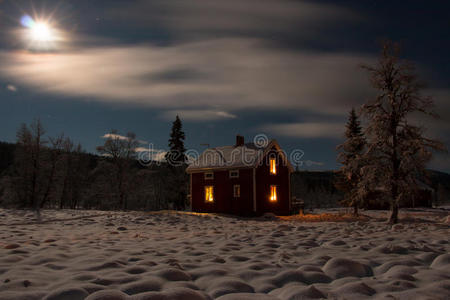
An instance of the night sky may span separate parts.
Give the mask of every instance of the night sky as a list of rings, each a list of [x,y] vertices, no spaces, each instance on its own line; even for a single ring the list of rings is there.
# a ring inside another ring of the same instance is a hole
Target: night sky
[[[428,84],[424,94],[433,96],[441,117],[439,121],[420,118],[414,119],[427,127],[429,136],[440,138],[450,147],[450,5],[449,1],[360,1],[214,0],[112,0],[40,1],[0,0],[0,140],[14,142],[16,131],[22,122],[30,123],[36,117],[41,118],[50,136],[63,132],[92,152],[104,141],[101,137],[113,128],[123,133],[134,131],[139,139],[151,143],[155,149],[166,149],[171,123],[177,113],[182,120],[186,134],[186,147],[200,151],[205,148],[202,144],[217,146],[233,144],[237,133],[251,141],[256,134],[264,134],[276,139],[287,152],[297,149],[304,151],[302,169],[320,170],[337,168],[335,147],[341,142],[348,111],[353,106],[357,107],[374,95],[367,76],[359,66],[363,63],[373,63],[377,58],[382,40],[389,39],[402,43],[402,56],[414,62],[421,79]],[[49,24],[55,39],[43,46],[32,43],[20,19],[26,15]],[[450,172],[449,155],[439,154],[429,167]]]

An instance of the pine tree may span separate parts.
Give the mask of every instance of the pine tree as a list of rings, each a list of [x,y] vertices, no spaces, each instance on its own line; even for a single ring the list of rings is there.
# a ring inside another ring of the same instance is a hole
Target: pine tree
[[[176,209],[185,210],[186,192],[186,176],[185,172],[186,164],[186,158],[185,154],[186,150],[184,146],[185,134],[182,129],[182,123],[179,117],[177,115],[176,118],[172,125],[169,143],[170,150],[166,153],[165,157],[170,169],[171,177],[174,182],[171,182],[172,190],[171,196],[169,196],[169,202],[173,203]]]
[[[186,150],[184,146],[185,134],[182,129],[182,122],[177,114],[175,121],[173,122],[170,137],[168,147],[169,145],[170,149],[165,156],[167,162],[172,166],[183,166],[186,160],[185,154]]]
[[[344,165],[341,168],[341,175],[336,185],[337,189],[343,190],[345,194],[343,202],[349,206],[354,208],[354,214],[358,215],[358,207],[360,207],[366,195],[362,191],[360,186],[361,180],[361,170],[363,163],[363,155],[366,143],[358,117],[354,108],[351,109],[346,127],[346,141],[337,147],[341,151],[338,156],[338,161]]]
[[[366,160],[369,164],[364,166],[362,177],[367,185],[386,194],[390,200],[391,211],[389,219],[389,223],[398,223],[398,216],[399,204],[417,192],[416,180],[418,176],[425,176],[425,166],[431,160],[433,150],[444,149],[443,143],[424,137],[424,129],[411,124],[411,114],[419,113],[436,116],[432,111],[433,103],[431,98],[422,96],[421,91],[423,86],[417,79],[412,65],[398,59],[398,46],[391,43],[385,43],[381,57],[375,66],[362,66],[369,72],[372,86],[379,92],[375,99],[364,105],[361,111],[368,120],[368,125],[365,131],[368,141]]]

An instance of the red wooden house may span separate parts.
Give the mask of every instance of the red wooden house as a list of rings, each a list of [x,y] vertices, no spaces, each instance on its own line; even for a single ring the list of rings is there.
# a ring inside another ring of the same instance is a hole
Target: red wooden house
[[[289,214],[291,209],[290,184],[290,175],[293,170],[292,166],[276,141],[272,140],[264,145],[258,145],[254,143],[245,143],[243,136],[236,136],[236,145],[211,148],[205,150],[187,169],[190,179],[191,210],[197,212],[206,212],[227,213],[241,215],[260,215],[267,212],[283,215]]]

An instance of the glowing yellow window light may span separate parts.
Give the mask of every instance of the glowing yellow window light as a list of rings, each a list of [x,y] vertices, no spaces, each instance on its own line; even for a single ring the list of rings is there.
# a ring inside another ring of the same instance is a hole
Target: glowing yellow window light
[[[277,187],[275,185],[271,185],[270,188],[270,201],[274,202],[277,201]]]
[[[205,186],[205,201],[208,202],[212,202],[214,201],[213,194],[213,186]]]
[[[276,174],[276,162],[275,158],[270,158],[270,173],[272,174]]]

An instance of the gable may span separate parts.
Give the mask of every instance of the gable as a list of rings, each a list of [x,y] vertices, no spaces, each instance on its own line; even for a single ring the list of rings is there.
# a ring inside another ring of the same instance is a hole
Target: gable
[[[271,157],[275,157],[277,161],[276,160],[277,165],[281,165],[286,167],[293,173],[294,169],[287,156],[286,152],[280,148],[279,144],[275,141],[277,140],[272,140],[266,148],[264,152],[259,159],[257,163],[257,166],[269,166],[269,162]]]
[[[195,161],[190,164],[186,170],[187,173],[200,172],[210,170],[217,170],[247,168],[253,168],[257,167],[262,163],[264,163],[264,158],[269,155],[270,151],[276,151],[281,158],[281,162],[285,165],[293,172],[293,168],[286,156],[286,155],[275,140],[271,140],[267,146],[263,147],[258,146],[253,143],[248,143],[241,146],[229,146],[210,148],[205,150]]]

